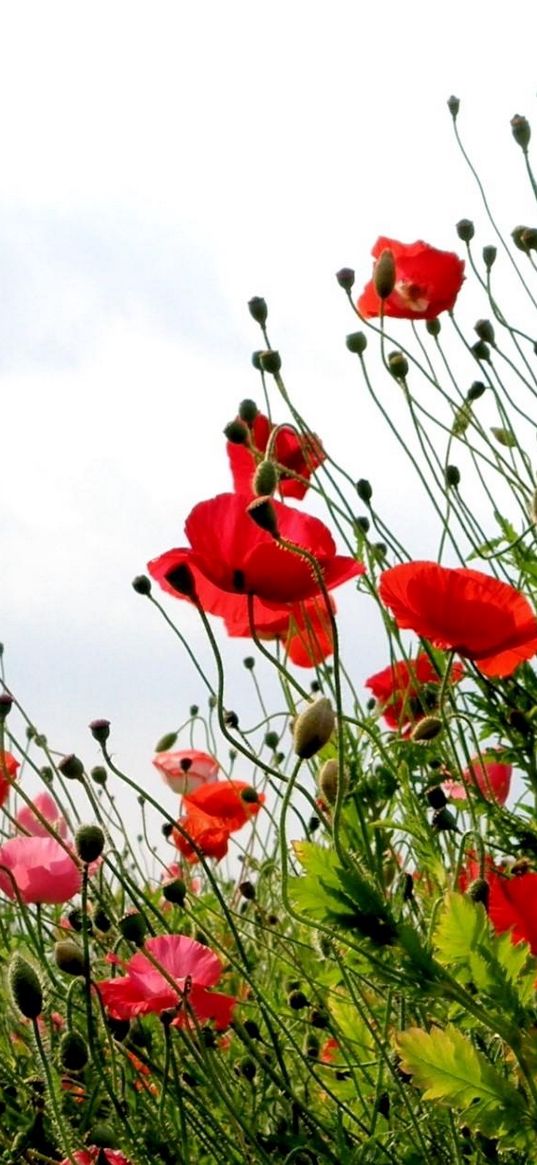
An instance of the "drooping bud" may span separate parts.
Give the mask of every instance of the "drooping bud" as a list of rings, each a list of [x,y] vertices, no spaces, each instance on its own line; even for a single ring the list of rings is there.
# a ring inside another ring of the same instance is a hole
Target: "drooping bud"
[[[492,346],[495,344],[495,333],[491,322],[487,319],[479,319],[474,326],[474,329],[479,338]]]
[[[490,360],[490,351],[488,345],[482,340],[478,340],[472,345],[471,350],[475,358],[480,362],[486,362]]]
[[[248,301],[248,308],[253,320],[262,326],[266,323],[268,312],[266,301],[261,297],[256,296]]]
[[[324,764],[319,772],[318,781],[319,788],[324,798],[328,804],[332,806],[336,803],[339,781],[339,761],[335,758],[330,758]]]
[[[104,744],[108,740],[110,733],[110,721],[103,719],[97,719],[88,724],[93,737],[99,743]]]
[[[75,754],[71,754],[64,757],[58,764],[58,768],[64,777],[75,780],[82,779],[84,772],[84,766],[80,759]]]
[[[470,402],[476,401],[478,399],[483,395],[487,387],[484,383],[480,382],[473,382],[473,383],[467,393],[467,400]]]
[[[170,586],[180,594],[195,601],[197,597],[194,575],[189,565],[185,561],[172,568],[166,573],[165,577]]]
[[[67,1071],[74,1072],[81,1071],[86,1065],[88,1061],[88,1049],[85,1040],[78,1032],[72,1030],[64,1033],[61,1038],[59,1051],[62,1067]]]
[[[56,943],[54,949],[54,959],[57,966],[61,971],[69,975],[78,977],[84,975],[84,957],[83,952],[78,944],[74,940],[65,938]]]
[[[293,740],[295,753],[302,759],[308,759],[315,755],[331,738],[335,725],[335,716],[330,700],[326,697],[320,696],[299,714],[295,722],[293,730]]]
[[[132,581],[132,587],[135,591],[138,594],[146,596],[151,593],[151,580],[145,575],[138,575]]]
[[[278,483],[278,472],[273,462],[269,459],[264,459],[258,465],[253,478],[253,490],[256,495],[266,497],[271,496],[274,492]]]
[[[488,272],[492,268],[497,256],[497,248],[492,245],[488,245],[483,248],[482,256],[484,264]]]
[[[270,497],[259,497],[247,506],[247,512],[258,527],[272,535],[275,538],[280,538],[279,532],[276,509]]]
[[[458,488],[461,478],[460,470],[454,465],[446,465],[445,476],[446,486],[450,488]]]
[[[96,824],[91,824],[87,825],[81,825],[77,830],[75,836],[75,847],[79,857],[85,864],[89,864],[95,861],[101,856],[105,843],[105,835],[101,827]]]
[[[435,716],[431,715],[421,718],[413,728],[410,735],[412,740],[416,742],[427,742],[436,738],[441,732],[443,728],[442,720]]]
[[[259,359],[262,370],[267,373],[276,374],[281,370],[281,357],[278,351],[271,349],[259,353]]]
[[[518,144],[526,155],[527,150],[531,137],[531,130],[530,125],[526,117],[516,114],[511,120],[511,127],[514,140]]]
[[[346,336],[346,348],[352,353],[361,356],[367,348],[367,338],[364,332],[359,331],[350,334]]]
[[[435,338],[440,334],[441,328],[441,323],[437,316],[435,318],[426,320],[425,323],[426,330],[429,334]]]
[[[356,491],[361,501],[368,505],[371,501],[372,497],[372,488],[370,482],[366,479],[359,479],[356,483]]]
[[[178,733],[176,732],[170,732],[162,736],[155,747],[155,752],[158,753],[171,750],[177,741]]]
[[[253,424],[259,414],[259,410],[256,403],[250,399],[244,399],[239,405],[238,413],[240,420],[250,426]]]
[[[498,443],[504,447],[511,448],[517,447],[518,442],[513,432],[505,428],[499,427],[491,427],[490,431],[493,435]]]
[[[223,431],[226,438],[231,444],[242,445],[247,445],[249,442],[249,428],[243,419],[235,419],[227,424]]]
[[[453,119],[455,121],[458,115],[460,107],[460,99],[453,95],[452,94],[447,101],[448,108]]]
[[[403,380],[407,377],[409,369],[408,362],[404,354],[398,351],[394,351],[388,355],[388,361],[387,361],[389,370],[394,377],[399,380]]]
[[[39,1016],[43,1008],[43,993],[40,980],[33,966],[19,954],[15,954],[10,964],[8,974],[8,983],[11,996],[15,1005],[24,1017],[33,1020]]]
[[[355,279],[355,270],[345,267],[336,272],[336,278],[340,287],[347,292],[351,292]]]
[[[468,243],[472,240],[475,234],[475,230],[474,223],[468,219],[461,219],[456,225],[456,231],[459,238],[463,242]]]
[[[394,255],[390,248],[386,248],[382,252],[375,264],[373,274],[373,283],[378,297],[383,301],[389,297],[394,289],[396,281],[396,271]]]

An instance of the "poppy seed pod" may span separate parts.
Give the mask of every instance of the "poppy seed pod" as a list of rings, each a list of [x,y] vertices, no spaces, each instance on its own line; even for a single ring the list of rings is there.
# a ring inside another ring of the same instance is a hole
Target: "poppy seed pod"
[[[267,497],[273,495],[278,483],[278,472],[273,462],[268,459],[264,459],[258,466],[255,472],[253,480],[253,491],[256,496],[260,496]]]
[[[352,353],[361,356],[367,348],[367,338],[364,332],[359,331],[346,336],[346,348]]]
[[[5,692],[5,693],[0,694],[0,723],[4,722],[12,707],[13,703],[13,698],[9,693]]]
[[[275,374],[279,372],[281,368],[281,358],[278,351],[271,349],[259,353],[259,360],[262,371],[269,373]]]
[[[523,116],[516,114],[511,120],[511,127],[514,140],[520,146],[524,153],[526,153],[531,137],[531,129],[528,120]]]
[[[67,974],[78,977],[84,975],[84,958],[83,953],[78,943],[71,939],[64,939],[56,943],[54,949],[54,959],[57,966],[60,970]]]
[[[497,248],[492,245],[488,245],[483,248],[482,257],[483,255],[483,261],[487,270],[490,271],[496,259],[497,255]]]
[[[261,326],[265,325],[268,315],[268,310],[266,302],[264,298],[256,296],[248,301],[248,307],[250,314],[254,320],[256,322]]]
[[[151,592],[151,580],[145,575],[139,575],[134,578],[131,585],[137,594],[148,596]]]
[[[404,354],[398,351],[394,351],[388,355],[388,366],[389,370],[394,377],[399,380],[403,380],[407,377],[409,369],[408,362]]]
[[[471,346],[471,351],[475,358],[480,362],[485,362],[490,360],[490,351],[488,345],[483,340],[479,340]]]
[[[84,766],[80,759],[75,754],[71,754],[64,757],[58,764],[58,768],[64,777],[75,780],[83,778],[84,772]]]
[[[425,323],[426,331],[432,336],[436,338],[439,334],[441,330],[441,323],[439,319],[435,317],[435,318],[426,320]]]
[[[447,465],[445,472],[446,487],[458,488],[461,478],[460,470],[454,465]]]
[[[477,400],[483,395],[486,390],[486,385],[481,382],[474,382],[470,387],[467,393],[467,400],[472,402]]]
[[[373,491],[370,482],[366,479],[359,479],[356,483],[355,488],[360,500],[367,504],[371,502]]]
[[[235,419],[227,424],[223,431],[226,438],[230,443],[240,445],[246,445],[249,441],[249,428],[243,419]]]
[[[294,724],[293,733],[294,752],[302,759],[308,759],[315,755],[330,740],[335,726],[335,716],[330,700],[326,697],[320,696],[299,714]]]
[[[43,993],[40,981],[36,971],[31,964],[20,955],[16,954],[11,962],[8,973],[8,985],[13,1002],[24,1017],[33,1020],[40,1016],[43,1006]]]
[[[336,278],[339,285],[344,291],[351,292],[355,279],[355,270],[345,267],[336,272]]]
[[[181,907],[183,906],[186,898],[187,890],[186,884],[182,878],[177,877],[163,885],[162,893],[166,901]]]
[[[276,511],[270,497],[263,496],[257,498],[247,506],[247,512],[256,524],[263,530],[270,534],[275,538],[280,538]]]
[[[460,99],[453,95],[449,97],[447,102],[448,108],[453,120],[456,120],[459,112],[460,106]]]
[[[377,295],[381,300],[385,300],[393,292],[396,281],[396,272],[395,261],[393,253],[389,248],[385,248],[382,252],[375,264],[373,272],[373,282]]]
[[[475,234],[475,230],[474,223],[468,219],[461,219],[456,225],[456,231],[458,236],[461,241],[468,243],[472,240]]]
[[[248,399],[245,399],[239,404],[238,413],[240,420],[250,426],[254,423],[259,413],[259,410],[255,401]]]
[[[94,766],[91,770],[90,775],[95,784],[101,785],[105,785],[108,777],[107,771],[104,767],[99,765],[100,766]]]
[[[83,862],[87,864],[95,861],[101,856],[105,842],[105,836],[101,826],[94,824],[80,826],[75,835],[75,845],[78,855]]]
[[[110,734],[110,721],[103,719],[97,719],[88,724],[93,737],[97,742],[102,744],[106,743]]]
[[[123,937],[137,946],[142,946],[144,941],[146,930],[146,924],[142,915],[135,911],[131,911],[122,916],[118,923],[118,927]]]
[[[491,345],[494,345],[495,341],[495,336],[494,329],[490,321],[486,319],[479,319],[474,326],[474,329],[479,338]]]

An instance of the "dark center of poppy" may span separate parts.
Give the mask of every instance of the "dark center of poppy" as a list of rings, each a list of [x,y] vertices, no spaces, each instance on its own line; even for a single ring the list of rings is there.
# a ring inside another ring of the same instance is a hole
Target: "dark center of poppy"
[[[192,766],[192,759],[187,757],[181,759],[180,763],[180,767],[183,772],[187,773]]]
[[[240,569],[236,569],[233,573],[233,584],[234,590],[240,593],[244,593],[246,584],[244,572]]]

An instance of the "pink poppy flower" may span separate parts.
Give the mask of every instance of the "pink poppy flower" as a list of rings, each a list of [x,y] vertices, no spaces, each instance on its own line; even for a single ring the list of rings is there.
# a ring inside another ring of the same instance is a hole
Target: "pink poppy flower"
[[[475,758],[463,775],[467,785],[477,786],[485,798],[496,801],[500,806],[504,805],[509,795],[512,771],[512,766],[494,758],[494,754],[489,754],[482,759]],[[467,793],[464,783],[449,779],[442,783],[442,788],[446,796],[459,800],[467,800]]]
[[[35,809],[45,818],[64,840],[67,836],[68,830],[67,823],[50,793],[45,791],[36,796],[34,802]],[[41,822],[36,815],[32,806],[25,804],[18,812],[16,818],[17,825],[29,835],[49,838],[52,834]]]
[[[206,946],[186,936],[173,934],[153,937],[147,940],[145,949],[167,974],[166,978],[143,952],[138,952],[124,965],[125,975],[98,982],[96,986],[104,1006],[112,1018],[127,1019],[150,1013],[160,1013],[168,1009],[177,1009],[177,1016],[174,1022],[180,1027],[189,1023],[189,1012],[194,1014],[198,1022],[213,1021],[219,1030],[229,1025],[236,1002],[235,997],[207,990],[218,982],[222,973],[222,966],[217,956]]]
[[[191,792],[208,782],[217,780],[220,766],[217,760],[209,754],[194,749],[157,753],[153,760],[153,765],[157,768],[172,791],[180,796]]]
[[[11,900],[16,898],[15,885],[22,900],[27,904],[34,903],[52,904],[65,903],[81,889],[81,872],[76,860],[53,837],[19,836],[6,841],[0,848],[0,888]]]

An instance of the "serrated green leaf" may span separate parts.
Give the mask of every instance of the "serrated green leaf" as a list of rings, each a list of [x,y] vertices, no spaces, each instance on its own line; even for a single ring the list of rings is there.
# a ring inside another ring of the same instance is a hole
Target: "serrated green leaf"
[[[402,1059],[401,1068],[412,1075],[415,1083],[424,1090],[424,1100],[438,1101],[457,1109],[464,1115],[464,1121],[474,1130],[483,1132],[488,1136],[500,1137],[516,1130],[523,1118],[524,1106],[522,1096],[512,1084],[504,1078],[457,1028],[450,1025],[445,1030],[433,1028],[429,1033],[417,1027],[400,1033],[397,1038],[397,1046]]]

